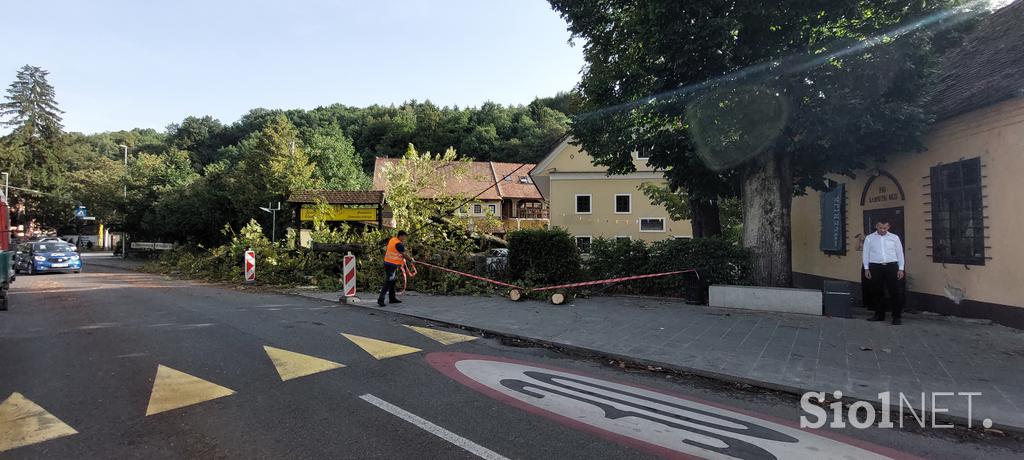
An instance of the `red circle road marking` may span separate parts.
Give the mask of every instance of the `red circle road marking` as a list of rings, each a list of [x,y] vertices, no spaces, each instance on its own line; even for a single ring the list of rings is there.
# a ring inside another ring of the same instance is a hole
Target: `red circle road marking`
[[[918,458],[897,451],[822,430],[801,429],[796,422],[783,420],[690,397],[685,397],[635,385],[599,379],[581,373],[528,362],[490,356],[459,353],[436,352],[427,355],[426,360],[443,374],[493,398],[531,413],[538,414],[568,426],[666,458],[755,458],[759,457],[798,458],[876,458],[913,459]]]

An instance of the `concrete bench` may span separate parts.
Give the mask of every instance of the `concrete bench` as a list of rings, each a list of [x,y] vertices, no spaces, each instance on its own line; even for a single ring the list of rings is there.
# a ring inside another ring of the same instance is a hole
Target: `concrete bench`
[[[823,296],[821,290],[721,285],[712,285],[709,291],[709,306],[764,311],[818,315],[822,315]]]

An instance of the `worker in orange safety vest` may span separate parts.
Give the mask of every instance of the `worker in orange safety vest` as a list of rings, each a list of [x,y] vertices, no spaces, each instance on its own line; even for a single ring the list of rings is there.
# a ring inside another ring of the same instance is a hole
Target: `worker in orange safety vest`
[[[387,244],[384,257],[385,279],[377,302],[379,306],[385,307],[385,294],[389,295],[389,303],[393,305],[403,302],[396,297],[397,272],[407,263],[414,263],[415,261],[411,256],[407,255],[405,244],[408,234],[404,231],[399,231],[396,237],[391,237]]]

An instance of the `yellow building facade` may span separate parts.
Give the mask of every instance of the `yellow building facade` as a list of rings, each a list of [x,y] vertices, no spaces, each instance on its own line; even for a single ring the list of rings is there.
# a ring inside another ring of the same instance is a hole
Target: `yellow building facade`
[[[665,180],[662,173],[647,165],[647,159],[634,157],[636,172],[623,175],[609,175],[606,169],[594,165],[590,156],[572,143],[572,139],[567,137],[534,168],[530,175],[550,207],[550,226],[564,228],[577,239],[577,244],[584,250],[594,238],[627,238],[633,240],[654,241],[675,238],[688,238],[693,235],[689,220],[672,220],[663,206],[654,206],[639,188],[645,183],[665,184]]]

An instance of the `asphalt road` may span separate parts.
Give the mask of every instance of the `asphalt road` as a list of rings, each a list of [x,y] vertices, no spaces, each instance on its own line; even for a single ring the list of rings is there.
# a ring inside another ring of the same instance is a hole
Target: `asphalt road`
[[[996,433],[959,430],[884,429],[800,430],[795,427],[802,412],[795,397],[682,376],[617,368],[592,358],[566,356],[546,349],[505,345],[500,338],[470,338],[465,331],[441,329],[406,317],[292,296],[225,287],[89,266],[82,274],[22,276],[13,285],[9,312],[0,312],[0,458],[494,458],[565,459],[695,457],[722,458],[879,458],[1022,458],[1021,439]]]

